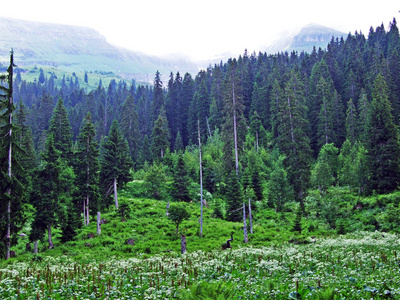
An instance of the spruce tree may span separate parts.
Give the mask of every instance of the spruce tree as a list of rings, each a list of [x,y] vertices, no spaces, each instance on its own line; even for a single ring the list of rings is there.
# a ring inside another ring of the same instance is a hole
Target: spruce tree
[[[99,202],[99,193],[98,189],[99,183],[99,173],[100,169],[99,158],[99,152],[97,143],[95,139],[95,129],[93,124],[91,121],[91,116],[89,112],[83,121],[78,141],[75,164],[76,182],[76,193],[74,197],[76,200],[74,209],[82,209],[84,218],[84,224],[88,226],[90,213],[95,214],[100,211]],[[89,210],[93,207],[92,211]]]
[[[52,235],[51,231],[52,227],[57,225],[61,209],[59,201],[60,191],[60,175],[62,171],[61,155],[60,151],[56,149],[54,142],[54,138],[51,133],[46,140],[46,147],[42,159],[45,166],[37,172],[33,186],[33,192],[31,196],[31,201],[36,210],[34,217],[30,239],[34,241],[38,239],[43,235],[43,231],[47,229],[48,237],[49,249],[54,247],[52,239]]]
[[[59,98],[53,113],[50,123],[48,133],[53,135],[54,143],[56,149],[60,151],[61,158],[68,164],[70,164],[72,160],[72,136],[70,123],[68,119],[68,115],[62,98]]]
[[[0,232],[1,236],[0,243],[0,255],[6,259],[10,259],[10,250],[12,245],[16,244],[16,237],[18,231],[24,223],[22,207],[22,202],[25,189],[20,181],[25,173],[20,164],[21,156],[21,151],[16,134],[17,128],[15,124],[14,115],[15,107],[13,101],[13,71],[15,66],[13,52],[11,49],[10,60],[10,64],[7,70],[7,75],[0,75],[0,81],[5,84],[0,85],[0,122],[1,126],[0,131],[0,185],[1,189],[0,198]]]
[[[151,151],[153,155],[153,160],[159,160],[163,158],[166,150],[170,146],[169,141],[170,134],[169,133],[168,123],[166,117],[165,110],[161,107],[161,111],[157,119],[154,124],[153,130],[151,136]]]
[[[128,143],[131,157],[134,162],[138,161],[139,153],[139,141],[140,137],[139,126],[139,118],[135,106],[133,97],[129,95],[125,100],[122,107],[121,120],[121,131]]]
[[[268,200],[268,204],[275,207],[276,212],[281,212],[284,208],[285,203],[290,201],[294,199],[293,194],[293,190],[289,183],[287,171],[286,171],[283,163],[285,158],[285,156],[279,154],[279,152],[275,150],[272,154],[273,156],[272,166],[269,180],[267,183],[267,190],[266,195]]]
[[[280,121],[278,129],[278,145],[280,152],[286,156],[285,167],[288,171],[289,182],[293,186],[295,193],[295,198],[302,203],[304,195],[307,189],[310,175],[310,164],[311,156],[310,141],[307,134],[308,124],[306,116],[306,109],[304,95],[304,85],[296,73],[292,72],[289,80],[286,84],[283,95],[279,99],[279,117]]]
[[[161,75],[159,71],[157,71],[154,79],[153,88],[153,100],[151,103],[151,118],[152,122],[155,122],[160,114],[161,110],[165,105],[165,101],[163,91],[163,84],[161,80]]]
[[[130,169],[134,166],[130,157],[128,144],[126,140],[124,139],[120,130],[118,122],[114,120],[111,125],[109,133],[102,144],[101,157],[101,167],[100,180],[102,187],[102,193],[106,200],[106,205],[109,205],[107,199],[113,192],[116,209],[118,209],[118,202],[117,185],[124,186],[131,178]]]
[[[223,91],[224,101],[223,118],[224,122],[222,128],[222,136],[225,143],[224,150],[224,154],[225,168],[228,175],[230,172],[232,158],[234,162],[234,168],[237,176],[239,176],[239,151],[241,151],[245,136],[245,122],[243,114],[244,107],[243,102],[243,97],[238,73],[236,60],[231,60],[228,62],[229,66],[224,80]]]
[[[173,179],[174,179],[172,187],[173,193],[174,198],[179,201],[188,202],[192,199],[190,199],[189,190],[190,182],[189,177],[187,173],[187,168],[185,165],[184,159],[182,153],[179,153],[175,168],[173,175]]]
[[[374,190],[381,193],[389,193],[396,189],[400,181],[400,170],[399,166],[400,152],[397,129],[391,113],[391,105],[388,98],[388,90],[383,76],[379,74],[376,78],[373,89],[371,106],[369,111],[368,118],[367,148],[368,152],[369,174],[370,175],[368,188],[371,193]]]
[[[346,115],[346,139],[350,141],[351,145],[354,145],[358,137],[357,134],[357,128],[358,118],[356,108],[352,99],[351,98],[348,102],[348,106]]]
[[[227,177],[225,197],[226,203],[226,220],[234,222],[242,222],[242,209],[244,198],[243,191],[235,171],[233,167],[232,170],[228,177]]]

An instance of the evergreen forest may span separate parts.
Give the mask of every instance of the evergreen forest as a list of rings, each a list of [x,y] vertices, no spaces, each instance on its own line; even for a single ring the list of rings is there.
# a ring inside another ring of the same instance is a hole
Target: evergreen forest
[[[400,37],[397,23],[395,19],[387,26],[371,27],[367,36],[357,32],[340,39],[333,37],[326,49],[314,48],[312,52],[247,53],[209,67],[194,74],[170,73],[167,82],[162,82],[162,74],[155,72],[153,86],[114,80],[106,87],[101,82],[92,90],[80,88],[80,82],[87,81],[89,77],[63,76],[61,85],[55,85],[55,74],[41,72],[36,81],[25,81],[11,50],[10,61],[1,76],[0,180],[0,292],[12,299],[28,299],[30,294],[41,298],[57,291],[59,298],[77,296],[79,288],[66,284],[81,272],[88,278],[80,292],[82,297],[121,297],[134,292],[139,299],[162,298],[205,299],[220,295],[221,299],[232,299],[238,295],[244,299],[337,299],[359,293],[360,297],[392,297],[400,299],[399,276],[393,268],[399,263],[400,203]],[[304,262],[308,256],[333,265],[328,271],[321,271],[318,263]],[[66,269],[63,276],[48,267],[55,260]],[[274,262],[289,277],[278,277],[279,271],[270,271]],[[335,278],[314,275],[319,271],[340,274]],[[37,281],[37,285],[20,282],[23,275]],[[201,270],[201,262],[207,260],[214,270]],[[27,262],[16,278],[11,270]],[[359,253],[372,253],[365,260]],[[2,280],[14,288],[2,287]],[[379,285],[374,283],[374,278],[382,278]],[[203,251],[204,259],[194,255]],[[138,265],[129,270],[129,263]],[[161,288],[163,279],[169,283]],[[386,268],[387,274],[377,272]]]

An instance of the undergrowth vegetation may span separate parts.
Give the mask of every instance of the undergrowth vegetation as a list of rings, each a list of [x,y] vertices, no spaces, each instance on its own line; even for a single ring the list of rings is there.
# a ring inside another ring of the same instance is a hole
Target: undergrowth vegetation
[[[191,217],[181,222],[177,236],[175,223],[167,217],[167,203],[173,199],[158,200],[146,198],[152,189],[143,181],[137,180],[127,184],[124,190],[120,190],[120,210],[111,207],[101,215],[105,222],[101,227],[101,235],[96,235],[96,223],[93,218],[88,226],[84,226],[73,241],[60,243],[60,230],[55,230],[55,248],[48,251],[46,241],[39,242],[39,254],[33,254],[24,247],[29,237],[20,235],[18,245],[13,249],[18,256],[7,261],[0,262],[0,293],[4,299],[29,299],[36,298],[66,299],[116,298],[161,299],[170,298],[193,299],[297,299],[387,298],[400,298],[398,266],[400,262],[399,253],[399,211],[400,193],[362,198],[343,188],[332,188],[323,196],[318,191],[310,192],[304,203],[304,213],[299,213],[299,204],[295,202],[286,203],[284,210],[278,213],[261,202],[253,202],[253,234],[249,234],[249,244],[243,244],[243,223],[228,222],[221,218],[226,212],[218,199],[208,199],[208,208],[204,209],[203,237],[199,236],[200,206],[198,200],[184,205]],[[180,234],[186,235],[188,254],[180,255]],[[221,246],[233,234],[232,248],[221,252]],[[164,194],[168,195],[169,183],[162,186]],[[215,208],[220,209],[221,217],[215,214]]]
[[[272,244],[268,247],[245,247],[241,245],[227,251],[193,251],[183,255],[174,252],[151,256],[140,254],[130,258],[123,258],[111,255],[107,258],[94,256],[89,252],[81,255],[78,259],[64,255],[55,258],[51,256],[33,257],[31,261],[27,260],[6,265],[0,269],[0,293],[4,298],[15,299],[49,298],[54,299],[92,299],[96,298],[117,299],[169,299],[173,298],[188,299],[357,299],[375,298],[373,299],[400,298],[398,263],[400,263],[398,238],[392,234],[388,234],[360,232],[335,238],[321,238],[314,243],[298,245],[283,243],[278,245]]]

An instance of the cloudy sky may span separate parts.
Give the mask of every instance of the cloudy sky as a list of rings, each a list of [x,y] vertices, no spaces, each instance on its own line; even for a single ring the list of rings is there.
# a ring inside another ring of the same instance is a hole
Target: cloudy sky
[[[181,54],[197,59],[209,59],[225,52],[236,54],[243,53],[245,48],[250,52],[262,50],[285,32],[298,30],[304,25],[315,23],[334,28],[346,33],[360,31],[367,36],[370,26],[376,27],[382,24],[387,28],[393,18],[400,19],[400,0],[363,1],[355,0],[337,0],[333,1],[309,0],[288,0],[284,1],[274,0],[247,0],[243,1],[227,0],[204,0],[200,1],[182,0],[114,0],[110,1],[74,0],[61,1],[49,0],[13,0],[2,3],[0,7],[0,16],[37,21],[84,26],[94,28],[106,37],[109,42],[115,45],[153,55]]]

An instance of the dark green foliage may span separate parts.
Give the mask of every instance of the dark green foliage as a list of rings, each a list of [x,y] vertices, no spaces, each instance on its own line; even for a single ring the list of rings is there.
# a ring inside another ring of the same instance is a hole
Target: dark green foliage
[[[91,215],[95,215],[100,210],[99,193],[99,173],[100,169],[99,158],[99,152],[97,143],[94,136],[96,135],[94,126],[92,122],[90,113],[88,113],[82,123],[80,134],[78,138],[77,150],[75,154],[75,164],[74,164],[76,176],[75,184],[76,188],[74,196],[74,207],[70,209],[80,211],[83,206],[85,202],[85,207],[89,206]]]
[[[302,211],[300,207],[299,207],[296,212],[296,216],[293,224],[292,231],[298,231],[296,232],[301,233],[302,229]]]
[[[129,152],[128,142],[123,137],[119,127],[118,123],[115,119],[112,123],[108,137],[106,137],[102,145],[101,156],[100,160],[101,164],[100,181],[102,189],[102,194],[107,201],[103,204],[107,206],[111,203],[108,200],[113,191],[115,196],[116,194],[115,185],[117,184],[121,187],[131,180],[131,176],[130,171],[133,165]],[[118,200],[115,198],[116,207],[118,208]]]
[[[68,164],[70,164],[72,159],[72,140],[71,127],[68,118],[67,112],[63,101],[61,97],[59,99],[53,113],[50,123],[48,133],[50,136],[52,133],[54,140],[54,144],[57,150],[60,151],[60,157]]]
[[[311,156],[310,141],[307,135],[308,122],[306,116],[307,109],[305,105],[304,94],[304,86],[298,75],[292,71],[289,80],[286,85],[284,93],[279,99],[279,114],[280,122],[278,128],[278,145],[280,152],[286,156],[285,166],[288,170],[289,180],[294,189],[296,199],[302,202],[303,196],[307,189],[310,175],[310,164]]]
[[[194,285],[187,291],[182,291],[181,299],[189,300],[196,299],[212,300],[214,299],[223,300],[234,299],[237,292],[235,286],[231,283],[227,283],[217,282],[213,283],[205,282],[201,282]]]
[[[154,123],[159,116],[163,107],[164,107],[165,103],[164,104],[165,101],[163,91],[163,84],[161,80],[161,75],[159,71],[157,71],[155,75],[153,86],[153,100],[151,103],[151,119]]]
[[[139,119],[134,102],[134,99],[130,94],[125,100],[122,106],[121,121],[121,131],[125,139],[127,140],[131,157],[133,162],[136,162],[139,158],[139,151],[140,147],[139,142],[140,137],[139,128]]]
[[[183,222],[181,221],[186,220],[190,218],[190,214],[189,214],[184,205],[186,205],[181,203],[177,203],[171,205],[168,211],[168,219],[175,223],[176,227],[176,233],[178,236],[179,225]]]
[[[30,235],[30,240],[32,241],[40,239],[45,229],[49,230],[49,248],[54,247],[50,238],[51,227],[57,225],[57,220],[60,215],[61,209],[59,198],[61,193],[60,188],[60,177],[63,167],[60,151],[55,148],[53,135],[49,135],[46,141],[46,148],[42,158],[44,164],[43,168],[39,169],[35,175],[32,194],[31,197],[31,203],[35,206],[36,210],[32,227],[32,231]]]
[[[288,181],[287,171],[285,169],[283,164],[285,157],[276,152],[275,151],[273,159],[273,164],[270,175],[270,178],[267,185],[267,200],[269,205],[275,207],[277,212],[281,212],[284,208],[285,203],[290,201],[294,199],[293,190]]]
[[[16,237],[19,230],[23,227],[25,222],[24,213],[22,209],[25,198],[25,192],[29,190],[29,175],[25,176],[25,171],[20,164],[26,160],[26,155],[19,145],[18,136],[18,130],[22,130],[15,125],[16,123],[13,119],[15,108],[13,101],[13,71],[15,66],[13,52],[11,49],[10,60],[10,64],[7,70],[7,75],[0,75],[0,174],[0,237],[0,257],[9,259],[11,246],[16,245]]]
[[[77,235],[77,231],[81,226],[80,213],[78,209],[72,204],[74,203],[67,203],[67,208],[63,217],[64,218],[60,220],[61,226],[61,232],[62,232],[60,240],[63,243],[73,240],[76,236]]]
[[[368,128],[369,130],[367,134],[368,140],[367,146],[369,171],[370,176],[368,185],[369,191],[375,190],[378,192],[388,193],[396,189],[399,183],[400,177],[399,158],[400,160],[400,148],[397,129],[393,121],[393,117],[391,113],[391,106],[388,97],[388,93],[387,86],[383,77],[379,74],[374,83],[371,105],[368,116]]]
[[[159,163],[155,163],[149,167],[146,173],[144,178],[145,182],[149,185],[150,194],[149,196],[154,198],[157,199],[161,199],[164,193],[166,184],[166,178],[162,165]]]
[[[161,161],[167,149],[170,146],[169,141],[170,136],[168,126],[166,115],[164,108],[162,106],[158,119],[154,123],[153,130],[151,136],[151,150],[154,160],[158,160]]]
[[[240,222],[243,218],[243,214],[242,210],[244,198],[243,191],[239,181],[234,170],[232,170],[228,177],[226,182],[227,184],[225,195],[226,203],[226,220],[234,222]]]
[[[177,201],[189,202],[191,199],[189,193],[189,189],[190,181],[187,173],[187,169],[184,161],[183,156],[180,152],[178,155],[178,159],[176,163],[175,169],[173,173],[173,179],[174,179],[173,183],[172,188],[174,199],[179,200]]]

